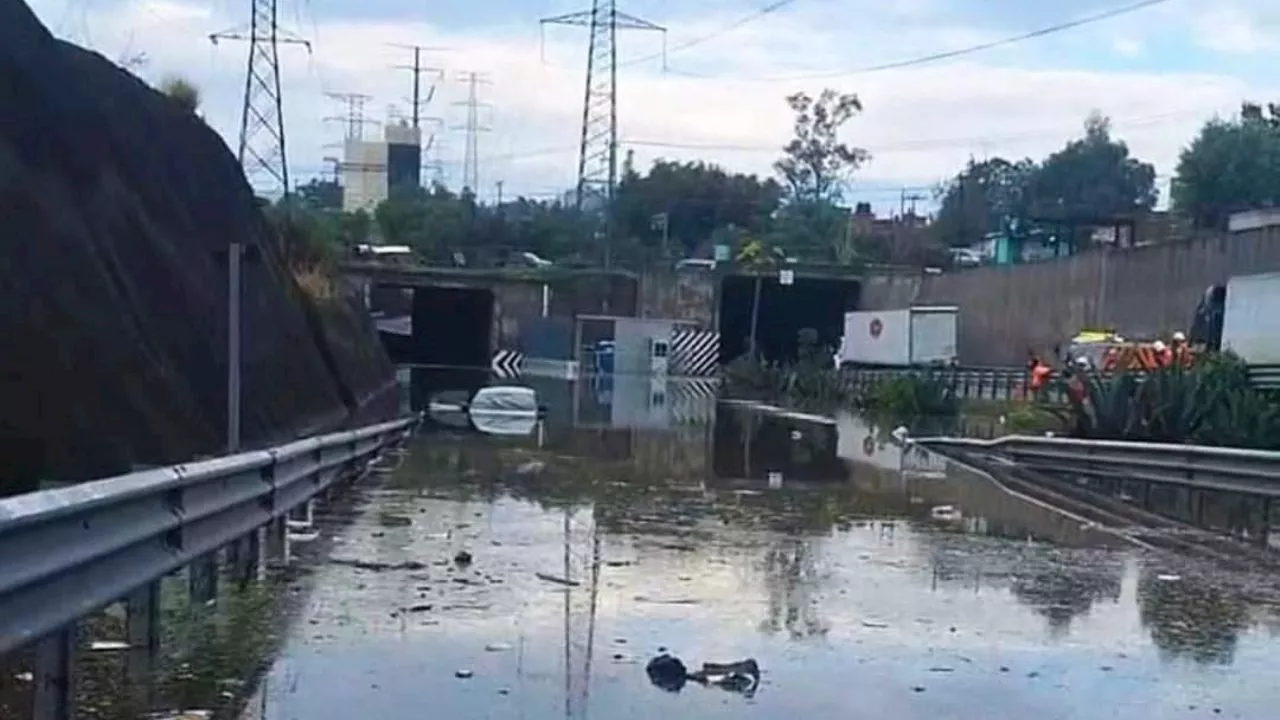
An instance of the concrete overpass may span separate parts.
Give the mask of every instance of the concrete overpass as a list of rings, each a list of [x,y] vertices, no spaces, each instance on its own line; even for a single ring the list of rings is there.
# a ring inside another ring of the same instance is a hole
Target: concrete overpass
[[[524,349],[530,328],[541,318],[572,318],[589,315],[675,319],[719,335],[722,363],[745,352],[757,277],[762,278],[757,339],[768,358],[794,357],[797,332],[806,326],[818,331],[820,343],[834,344],[843,332],[843,312],[865,306],[869,297],[879,297],[882,284],[901,286],[904,279],[919,285],[920,269],[880,266],[849,268],[804,264],[785,265],[794,278],[784,286],[777,271],[682,269],[637,273],[623,270],[579,269],[557,267],[480,269],[420,266],[389,262],[353,261],[341,265],[342,274],[367,294],[373,309],[384,310],[390,317],[414,316],[416,363],[486,366],[495,349]]]

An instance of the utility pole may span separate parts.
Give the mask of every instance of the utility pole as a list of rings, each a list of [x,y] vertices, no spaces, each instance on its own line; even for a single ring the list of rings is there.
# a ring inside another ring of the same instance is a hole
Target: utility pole
[[[411,116],[412,127],[419,128],[420,124],[420,112],[423,107],[430,104],[434,96],[438,83],[444,80],[444,69],[432,67],[423,67],[421,63],[421,56],[424,51],[443,51],[448,49],[441,47],[429,47],[420,45],[389,43],[391,46],[413,51],[413,65],[394,65],[393,69],[406,70],[412,73]],[[421,98],[421,79],[424,74],[431,76],[435,79],[427,90],[426,99]]]
[[[503,202],[503,193],[504,181],[500,180],[496,182],[497,206],[500,213]]]
[[[265,190],[268,197],[277,193],[286,200],[290,192],[278,50],[281,44],[299,44],[311,52],[311,44],[298,36],[282,32],[278,24],[277,0],[252,0],[248,27],[213,33],[209,37],[212,44],[222,40],[248,41],[248,49],[237,151],[237,158],[251,187],[258,181],[255,191]],[[226,443],[228,453],[238,452],[241,440],[241,388],[242,378],[241,335],[241,263],[245,250],[238,238],[232,238],[227,247],[228,334],[227,339],[227,414]],[[268,185],[262,186],[263,174]]]
[[[453,128],[466,130],[466,144],[464,154],[463,187],[477,194],[479,190],[479,171],[478,138],[480,132],[490,131],[490,126],[480,123],[479,108],[493,106],[479,102],[479,85],[491,83],[484,74],[472,71],[459,74],[459,80],[468,86],[467,100],[455,103],[466,108],[466,120],[463,126]]]
[[[597,220],[603,219],[604,262],[606,269],[610,267],[615,221],[613,206],[616,188],[618,159],[617,104],[617,33],[618,29],[656,31],[662,33],[665,41],[666,28],[617,10],[617,0],[592,0],[591,9],[542,19],[539,25],[566,25],[589,28],[589,39],[575,204],[578,211],[590,210]]]
[[[376,124],[376,121],[364,118],[364,109],[371,96],[358,93],[349,93],[327,92],[327,96],[335,100],[345,103],[347,109],[345,115],[328,116],[322,119],[327,122],[342,122],[346,126],[345,139],[349,141],[359,141],[363,139],[363,125],[368,124]]]

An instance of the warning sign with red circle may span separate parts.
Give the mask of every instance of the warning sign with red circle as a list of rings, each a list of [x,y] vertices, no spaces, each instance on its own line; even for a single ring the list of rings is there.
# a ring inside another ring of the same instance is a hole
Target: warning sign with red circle
[[[870,335],[874,338],[878,338],[883,330],[883,324],[879,318],[875,318],[870,321],[869,329]]]

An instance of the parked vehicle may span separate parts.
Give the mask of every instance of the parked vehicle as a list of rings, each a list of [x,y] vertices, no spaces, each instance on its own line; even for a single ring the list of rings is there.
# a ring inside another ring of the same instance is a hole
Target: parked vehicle
[[[902,367],[951,364],[957,361],[957,322],[958,308],[954,306],[919,306],[900,310],[878,311],[857,311],[846,313],[839,359],[841,365]]]

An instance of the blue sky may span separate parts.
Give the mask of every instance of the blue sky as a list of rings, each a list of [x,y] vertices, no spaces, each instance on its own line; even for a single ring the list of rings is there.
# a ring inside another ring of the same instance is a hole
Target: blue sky
[[[790,92],[828,87],[860,94],[867,109],[846,127],[846,140],[871,149],[874,159],[856,175],[850,199],[871,201],[880,212],[896,208],[903,188],[921,192],[950,175],[970,156],[1044,156],[1072,138],[1092,109],[1111,115],[1116,131],[1167,179],[1179,151],[1207,117],[1231,112],[1243,98],[1280,99],[1280,4],[1271,0],[1175,0],[1087,26],[950,60],[883,72],[854,73],[860,68],[993,41],[1124,5],[1125,0],[1066,0],[1057,4],[1018,0],[799,0],[730,31],[724,29],[769,3],[765,0],[631,0],[619,8],[667,27],[671,49],[708,36],[705,41],[669,53],[667,74],[658,59],[629,65],[620,72],[620,135],[642,165],[660,157],[712,160],[735,170],[767,174],[791,123],[781,98]],[[538,18],[585,9],[581,0],[439,0],[281,0],[281,21],[316,44],[313,56],[296,47],[281,51],[291,169],[301,179],[322,171],[325,157],[339,155],[342,127],[322,118],[342,112],[326,91],[367,93],[369,119],[385,121],[391,104],[407,110],[408,75],[388,67],[409,58],[387,42],[449,47],[427,58],[447,73],[427,114],[441,117],[443,128],[434,146],[450,183],[461,182],[462,134],[449,128],[461,123],[462,85],[454,80],[462,70],[484,71],[493,82],[482,89],[489,131],[480,138],[482,198],[501,180],[506,193],[545,195],[573,185],[587,35],[584,28],[549,28],[541,40]],[[134,70],[153,82],[173,72],[188,75],[204,90],[206,118],[234,142],[244,48],[233,44],[210,47],[206,34],[242,23],[249,0],[28,0],[47,25],[59,35],[116,59],[144,52],[148,61]],[[663,44],[657,33],[626,32],[619,40],[622,60],[659,54]]]

